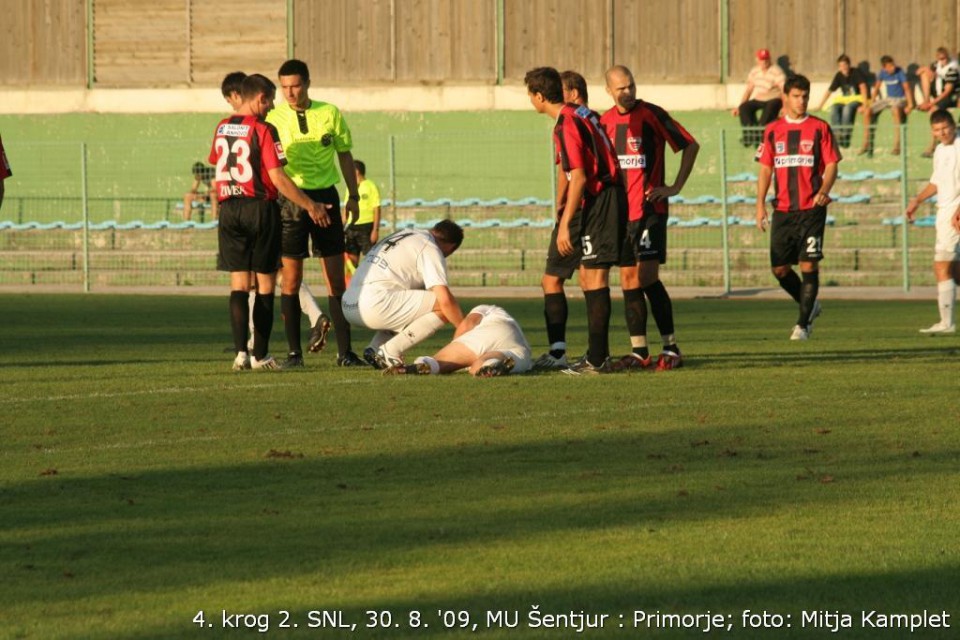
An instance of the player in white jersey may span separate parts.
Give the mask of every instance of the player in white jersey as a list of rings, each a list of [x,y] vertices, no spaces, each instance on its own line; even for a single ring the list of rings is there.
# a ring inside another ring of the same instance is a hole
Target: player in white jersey
[[[933,135],[939,142],[933,155],[933,171],[929,183],[907,204],[906,217],[912,222],[920,203],[936,194],[937,198],[936,235],[934,254],[934,272],[937,280],[938,302],[941,321],[919,332],[927,334],[947,334],[956,332],[954,316],[956,285],[960,283],[960,231],[953,223],[960,211],[960,144],[957,140],[956,124],[951,114],[944,109],[933,113],[930,118]]]
[[[451,220],[443,220],[429,230],[406,230],[397,232],[378,242],[364,258],[353,277],[343,299],[344,315],[351,324],[377,331],[364,353],[364,359],[379,369],[403,364],[403,352],[434,334],[446,321],[457,327],[463,319],[462,310],[449,288],[445,261],[463,242],[463,230]]]
[[[468,368],[471,374],[478,377],[490,377],[514,373],[522,373],[531,369],[532,363],[530,347],[518,323],[501,307],[494,305],[482,305],[472,308],[457,328],[453,341],[431,357],[418,357],[413,364],[390,366],[383,374],[445,374]]]

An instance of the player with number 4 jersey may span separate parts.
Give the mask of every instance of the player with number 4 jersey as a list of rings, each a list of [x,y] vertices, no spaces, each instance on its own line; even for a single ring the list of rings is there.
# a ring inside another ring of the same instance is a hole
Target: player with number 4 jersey
[[[629,212],[626,237],[621,256],[621,285],[624,295],[626,322],[630,337],[632,351],[618,361],[621,367],[629,369],[646,369],[654,367],[647,341],[647,298],[661,336],[662,352],[655,365],[659,371],[682,367],[682,360],[675,334],[671,299],[659,276],[659,265],[666,262],[667,248],[668,199],[680,192],[691,172],[700,147],[690,133],[659,106],[637,99],[635,81],[630,70],[619,64],[606,72],[606,90],[615,102],[615,106],[602,115],[601,122],[614,146],[622,173],[625,177]],[[674,185],[665,185],[665,151],[667,143],[676,152],[683,153]]]
[[[760,165],[757,190],[756,223],[758,229],[765,232],[768,224],[766,197],[773,177],[776,183],[776,194],[772,219],[770,255],[772,271],[781,286],[799,304],[799,317],[790,337],[791,340],[807,340],[812,331],[813,322],[822,310],[817,298],[819,286],[819,264],[823,257],[823,242],[830,191],[836,178],[841,157],[830,126],[824,121],[807,113],[810,85],[806,77],[797,75],[789,79],[784,86],[784,116],[766,127],[755,158]],[[802,280],[791,266],[799,263]]]

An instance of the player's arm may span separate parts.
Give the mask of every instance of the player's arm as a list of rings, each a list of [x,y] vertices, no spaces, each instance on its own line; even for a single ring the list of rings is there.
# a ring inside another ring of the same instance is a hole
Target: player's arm
[[[761,164],[758,174],[757,189],[756,216],[756,227],[763,232],[767,231],[768,215],[766,207],[766,197],[771,183],[773,168],[765,164]]]
[[[921,191],[914,197],[910,199],[905,213],[908,220],[912,222],[921,203],[925,201],[937,193],[937,187],[932,183],[927,183]]]
[[[435,309],[438,310],[443,319],[456,327],[464,320],[463,313],[458,302],[447,285],[436,285],[430,289],[434,294],[436,298],[436,302]]]
[[[372,244],[377,244],[379,237],[379,233],[381,222],[381,206],[377,205],[373,210],[373,226],[370,233],[370,240]]]
[[[582,168],[572,168],[570,173],[565,205],[558,226],[557,248],[560,254],[564,256],[571,255],[575,249],[572,244],[569,226],[582,199],[586,183],[586,174]]]
[[[691,173],[700,149],[699,144],[694,141],[684,147],[681,153],[681,160],[676,179],[673,185],[659,187],[652,189],[647,196],[647,199],[653,201],[663,200],[680,193]]]
[[[281,194],[300,207],[308,212],[311,218],[321,227],[326,227],[330,225],[330,217],[328,211],[332,206],[315,202],[300,190],[290,179],[280,165],[268,171],[271,180]]]
[[[838,172],[838,164],[836,162],[825,165],[822,184],[820,190],[814,195],[814,203],[819,206],[825,206],[830,203],[831,199],[829,195],[832,188],[836,180]]]
[[[359,198],[358,187],[356,179],[356,171],[352,154],[349,150],[341,152],[337,152],[339,166],[343,177],[347,187],[348,197],[345,207],[351,221],[355,222],[359,214]]]
[[[562,213],[566,199],[569,184],[566,172],[564,172],[561,166],[557,164],[557,189],[555,207],[554,211],[555,215]]]
[[[457,326],[454,335],[454,339],[455,339],[475,328],[482,320],[483,316],[478,313],[469,313]]]

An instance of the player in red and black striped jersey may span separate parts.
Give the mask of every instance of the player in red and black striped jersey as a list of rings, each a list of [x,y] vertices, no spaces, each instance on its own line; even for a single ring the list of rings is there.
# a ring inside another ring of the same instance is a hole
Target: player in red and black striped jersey
[[[558,195],[558,207],[562,203],[547,259],[546,276],[569,278],[578,262],[581,287],[584,291],[587,307],[589,343],[586,357],[570,369],[575,373],[607,371],[609,351],[608,335],[610,311],[609,268],[619,263],[626,220],[626,197],[612,146],[606,136],[591,120],[589,108],[564,103],[562,82],[559,74],[554,68],[544,67],[531,70],[524,77],[531,103],[537,111],[555,119],[554,141],[558,171],[565,174],[566,190]],[[552,319],[545,312],[549,329]]]
[[[799,304],[799,317],[791,335],[791,340],[807,340],[812,330],[812,325],[821,310],[817,297],[819,286],[819,263],[823,258],[823,239],[826,222],[826,208],[831,200],[829,193],[835,181],[841,156],[830,127],[826,122],[807,113],[810,85],[808,78],[798,75],[788,80],[784,87],[784,104],[785,116],[766,127],[756,156],[759,166],[756,224],[761,231],[767,230],[768,217],[765,199],[773,176],[777,182],[771,231],[771,269],[782,287]],[[802,275],[802,280],[791,267],[798,262]]]
[[[230,314],[235,351],[234,370],[251,369],[275,369],[279,366],[268,354],[269,337],[272,330],[276,274],[280,261],[281,226],[277,198],[278,192],[303,206],[319,224],[330,223],[325,208],[309,199],[287,176],[283,169],[285,157],[275,129],[262,119],[272,107],[276,90],[275,85],[263,75],[253,74],[242,81],[243,104],[235,114],[221,121],[217,126],[209,158],[210,163],[215,165],[214,187],[221,206],[218,230],[218,269],[231,273]],[[248,292],[249,272],[255,272],[257,281],[257,296],[253,312],[254,324],[254,343],[252,360],[247,348],[249,307]]]
[[[619,64],[606,71],[606,88],[616,105],[601,116],[601,122],[614,146],[626,184],[628,200],[627,244],[624,248],[621,266],[621,284],[624,296],[626,320],[633,351],[619,362],[627,368],[647,368],[653,366],[647,343],[647,297],[661,336],[662,352],[656,364],[658,370],[672,369],[683,365],[675,335],[671,298],[659,277],[659,265],[665,263],[667,254],[668,198],[680,192],[692,171],[700,146],[690,133],[659,106],[636,99],[635,81],[629,69]],[[665,151],[667,143],[675,153],[681,152],[680,166],[674,184],[667,186],[665,180]]]

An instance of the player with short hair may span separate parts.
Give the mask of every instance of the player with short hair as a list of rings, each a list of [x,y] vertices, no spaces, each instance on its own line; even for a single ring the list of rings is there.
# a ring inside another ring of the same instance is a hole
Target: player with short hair
[[[577,265],[577,255],[568,258],[570,265],[563,267],[558,265],[548,266],[542,277],[541,284],[544,295],[544,313],[548,338],[550,345],[549,351],[540,356],[535,363],[535,368],[543,370],[564,369],[570,366],[566,356],[566,326],[569,314],[567,300],[564,290],[565,281],[571,277]],[[587,85],[582,75],[569,69],[559,74],[563,88],[563,102],[589,108]],[[556,210],[559,214],[562,210],[567,189],[567,174],[563,171],[557,170],[557,197]],[[599,129],[599,114],[590,110],[590,117]]]
[[[618,362],[622,367],[646,369],[654,366],[647,342],[647,298],[661,335],[662,351],[655,365],[659,371],[682,367],[682,358],[675,336],[672,303],[668,292],[660,279],[659,266],[667,261],[668,198],[681,192],[692,171],[700,147],[692,135],[659,106],[637,99],[634,77],[628,67],[617,65],[606,71],[606,88],[616,105],[601,116],[600,121],[613,144],[627,187],[628,217],[626,240],[621,257],[620,270],[626,317],[632,351]],[[681,160],[674,183],[668,187],[665,182],[665,150],[667,143],[675,153],[681,151]]]
[[[246,77],[246,73],[241,71],[235,71],[225,75],[221,83],[221,92],[224,99],[230,106],[232,111],[236,112],[243,103],[242,92],[242,82]]]
[[[953,222],[960,217],[960,146],[957,142],[957,127],[953,117],[946,109],[931,113],[930,123],[933,134],[939,141],[933,156],[933,171],[929,182],[908,204],[905,215],[912,222],[920,203],[934,195],[937,195],[936,236],[934,254],[934,272],[937,282],[938,302],[940,321],[919,332],[927,334],[951,334],[956,332],[954,313],[956,294],[956,285],[960,283],[960,228]]]
[[[822,310],[817,298],[819,286],[819,264],[823,257],[823,240],[831,189],[837,177],[838,163],[842,159],[829,124],[807,113],[810,85],[806,77],[799,75],[789,78],[784,87],[784,116],[766,127],[756,158],[760,165],[757,190],[756,225],[763,232],[767,230],[768,218],[765,199],[773,176],[776,181],[776,195],[772,221],[770,254],[772,270],[780,285],[799,304],[799,318],[790,336],[790,340],[806,340],[812,332],[813,323]],[[799,262],[802,280],[791,267]]]
[[[608,333],[611,308],[609,284],[609,267],[619,264],[626,224],[627,202],[618,164],[609,139],[593,121],[588,107],[564,104],[563,87],[559,72],[549,66],[529,70],[524,79],[530,101],[535,110],[555,120],[554,135],[555,155],[558,171],[566,174],[566,189],[557,196],[558,217],[550,243],[545,271],[546,275],[568,279],[579,266],[579,279],[587,305],[588,351],[584,358],[566,370],[575,374],[607,372],[611,370]],[[546,311],[549,336],[552,322],[548,300]]]
[[[355,220],[344,219],[345,233],[345,252],[355,268],[359,263],[360,254],[366,255],[379,239],[379,231],[381,219],[381,206],[379,190],[374,182],[366,178],[366,166],[364,162],[355,159],[357,190],[359,197],[359,211]]]
[[[463,313],[448,284],[446,258],[457,250],[463,241],[463,229],[451,220],[442,220],[429,230],[407,230],[399,231],[378,242],[364,258],[351,280],[343,299],[345,317],[355,326],[368,328],[377,332],[363,354],[368,363],[379,369],[403,364],[403,354],[409,349],[432,335],[447,322],[457,327],[463,319]]]
[[[452,341],[431,357],[425,356],[416,358],[413,364],[392,366],[384,370],[384,374],[446,374],[468,368],[470,373],[477,377],[492,377],[528,371],[532,366],[530,347],[517,321],[501,307],[494,305],[479,305],[469,311],[457,328]]]
[[[281,306],[290,353],[284,365],[290,368],[303,366],[300,333],[301,303],[297,295],[303,278],[304,260],[310,255],[310,244],[320,260],[328,290],[328,308],[332,318],[338,346],[337,366],[366,366],[351,349],[351,331],[342,311],[342,297],[345,290],[343,224],[340,211],[340,197],[336,186],[340,180],[335,159],[348,191],[346,210],[352,217],[357,215],[359,198],[352,152],[352,133],[336,105],[311,99],[309,95],[310,77],[307,65],[300,60],[290,59],[280,66],[278,76],[285,100],[269,114],[268,121],[276,126],[288,155],[287,174],[312,200],[323,204],[327,213],[315,222],[300,206],[288,201],[280,202],[283,225],[283,256]]]
[[[262,119],[273,106],[276,88],[270,80],[258,73],[243,79],[241,91],[244,101],[236,113],[222,120],[217,126],[208,161],[215,166],[215,190],[221,205],[221,217],[218,227],[218,270],[230,271],[230,304],[231,326],[236,354],[233,366],[235,371],[253,368],[263,370],[280,368],[267,352],[272,328],[276,274],[280,259],[280,242],[281,228],[277,203],[278,192],[303,207],[311,217],[317,218],[326,213],[290,181],[283,170],[284,152],[275,128]],[[250,272],[256,273],[257,293],[254,314],[254,344],[252,358],[248,348],[248,289]]]

